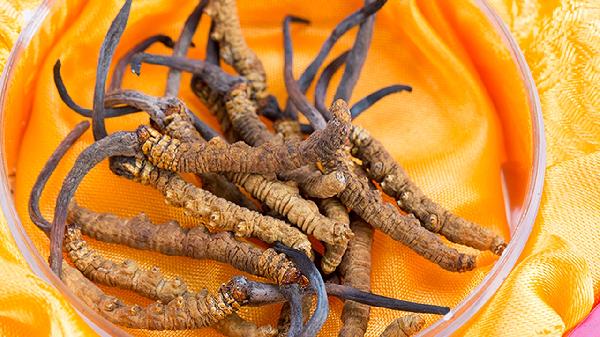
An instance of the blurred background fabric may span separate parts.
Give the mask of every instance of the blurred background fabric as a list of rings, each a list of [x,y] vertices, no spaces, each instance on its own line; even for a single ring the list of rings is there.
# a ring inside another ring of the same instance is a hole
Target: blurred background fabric
[[[541,100],[547,147],[547,165],[543,196],[536,224],[519,262],[499,290],[485,306],[458,334],[468,336],[560,336],[567,333],[587,316],[600,299],[600,4],[593,0],[488,0],[510,29],[524,54],[533,75]],[[72,336],[93,334],[93,330],[79,317],[61,294],[33,273],[18,250],[4,219],[0,214],[0,335],[10,336],[33,335]],[[0,0],[0,67],[4,65],[19,33],[40,1]],[[457,35],[456,41],[443,34],[445,27],[435,27],[448,44],[466,44],[475,49],[477,43],[465,28],[467,23],[477,23],[457,2],[439,1],[434,5],[427,1],[398,1],[397,7],[417,8],[432,15],[440,11],[454,20],[452,28]],[[22,144],[13,144],[15,159],[20,147],[33,147],[37,134],[43,139],[44,132],[54,132],[54,137],[64,134],[76,119],[74,114],[55,129],[48,131],[37,115],[30,125],[11,125],[12,130],[28,130]],[[53,19],[57,25],[72,21],[83,27],[98,19],[84,10],[84,1],[69,1],[69,10]],[[368,334],[375,336],[388,322],[389,312],[375,310],[372,315]],[[92,81],[95,69],[69,69],[64,66],[66,80],[80,77]],[[409,172],[416,172],[417,181],[431,182],[417,160],[409,168]],[[476,208],[461,210],[465,214],[492,222],[493,215],[479,215]],[[482,279],[484,269],[480,275],[462,277],[456,284],[474,286],[468,283]],[[382,281],[375,275],[386,275],[391,272],[382,265],[375,267],[373,280]],[[281,69],[271,69],[281,55],[273,52],[272,62],[266,61],[269,74]],[[37,166],[30,176],[17,178],[27,187],[38,171]],[[298,35],[293,42],[316,45],[320,43]],[[25,191],[17,191],[18,209],[23,210]],[[367,117],[360,123],[376,128],[376,119]],[[13,161],[26,165],[29,157],[25,152]],[[149,11],[158,8],[160,1],[145,1]],[[382,241],[383,250],[392,245],[379,233],[376,239]],[[325,336],[335,336],[334,324],[326,327]],[[88,65],[95,64],[97,55],[90,53],[89,60],[81,61]],[[457,298],[463,294],[450,295],[455,284],[448,284],[448,298]],[[485,200],[496,200],[499,191],[492,190]],[[109,22],[116,11],[114,7],[101,22]],[[491,64],[487,74],[500,75]],[[314,33],[320,42],[326,31]],[[415,44],[427,35],[414,35]],[[510,96],[510,87],[497,89]],[[474,106],[488,107],[486,102],[474,102]],[[74,97],[82,89],[73,84]],[[45,82],[37,83],[37,90],[44,89]],[[392,137],[381,127],[382,137]],[[134,125],[140,119],[131,119],[127,125]],[[38,144],[50,150],[54,144]],[[489,132],[500,132],[491,124]],[[180,22],[188,11],[181,10]],[[119,1],[107,1],[109,8]],[[442,199],[441,189],[433,192]],[[49,45],[60,42],[49,40],[44,42]],[[102,206],[110,209],[115,205],[108,203]],[[429,299],[425,293],[416,299]],[[491,139],[486,146],[497,146]],[[339,310],[340,303],[334,303],[334,310]],[[393,20],[382,15],[381,21]],[[181,268],[185,268],[185,260],[181,259]],[[64,57],[77,58],[65,52]],[[179,27],[172,27],[172,32],[177,32]],[[273,44],[281,45],[279,38]],[[132,40],[121,45],[131,45]],[[297,62],[303,62],[302,55]]]

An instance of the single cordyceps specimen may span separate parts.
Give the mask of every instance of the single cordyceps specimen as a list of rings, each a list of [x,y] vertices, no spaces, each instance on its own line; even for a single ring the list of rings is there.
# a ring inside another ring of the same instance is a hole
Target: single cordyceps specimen
[[[220,50],[220,56],[225,62],[233,67],[241,75],[249,80],[253,88],[254,94],[258,100],[262,100],[268,96],[266,81],[266,75],[262,63],[253,51],[248,46],[243,36],[240,24],[235,0],[210,0],[209,4],[206,9],[206,13],[212,18],[214,24],[211,38],[218,42]]]
[[[82,239],[81,232],[78,228],[70,227],[67,231],[65,242],[65,246],[68,254],[74,265],[89,279],[95,282],[124,289],[132,290],[146,297],[166,303],[188,292],[187,285],[178,278],[171,280],[165,278],[160,272],[157,267],[147,270],[141,268],[132,260],[125,260],[122,264],[118,264],[100,255],[94,250],[89,248],[86,242]]]
[[[348,248],[339,267],[339,271],[343,278],[343,284],[365,291],[370,291],[371,257],[371,247],[373,239],[373,228],[360,218],[354,218],[350,226],[355,235],[353,239],[349,242]],[[370,309],[368,306],[352,301],[345,301],[341,317],[343,324],[339,334],[340,337],[352,337],[364,336],[366,331],[369,318]]]
[[[197,293],[189,292],[172,300],[165,304],[159,302],[143,307],[136,305],[127,305],[117,298],[107,295],[78,271],[65,263],[61,269],[61,279],[81,300],[111,322],[127,327],[140,329],[159,330],[171,330],[192,329],[210,326],[222,320],[238,310],[240,306],[246,303],[246,294],[239,291],[234,279],[221,286],[217,294],[211,294],[205,289]]]
[[[223,199],[217,197],[185,181],[175,173],[160,169],[143,159],[135,159],[131,158],[120,161],[113,161],[112,166],[113,170],[123,176],[154,187],[164,194],[167,202],[172,205],[184,208],[189,215],[197,216],[202,223],[210,229],[232,231],[239,237],[256,237],[268,243],[280,241],[289,246],[304,251],[307,255],[312,256],[310,243],[304,234],[284,222],[238,206]]]
[[[345,226],[349,227],[350,221],[348,212],[345,206],[336,198],[319,199],[318,201],[319,207],[325,216],[332,220],[345,225]],[[322,271],[327,274],[331,271],[335,270],[334,263],[338,261],[341,263],[340,257],[343,258],[347,248],[339,245],[330,245],[325,242],[325,253],[322,257]]]
[[[342,167],[347,176],[348,183],[346,189],[338,195],[341,201],[369,224],[385,233],[394,239],[401,242],[419,254],[447,270],[454,271],[467,271],[476,267],[476,257],[472,255],[461,253],[456,250],[445,245],[441,239],[421,226],[418,220],[412,215],[404,216],[392,205],[383,200],[380,191],[376,189],[368,179],[364,171],[348,158],[344,158],[335,164],[336,170]]]
[[[197,259],[209,259],[229,264],[239,270],[274,281],[280,284],[303,283],[301,272],[282,254],[278,254],[272,249],[262,250],[248,243],[236,240],[230,232],[211,233],[204,227],[183,228],[174,220],[163,224],[153,224],[144,213],[132,218],[122,218],[109,213],[97,213],[72,203],[69,209],[69,223],[79,226],[84,234],[101,241],[121,244],[138,249],[155,251],[168,255],[186,256]]]
[[[190,47],[192,38],[198,27],[201,17],[203,11],[208,4],[208,0],[201,0],[188,17],[184,24],[183,28],[177,41],[173,49],[173,56],[184,56],[189,48]],[[176,69],[170,69],[168,74],[165,92],[165,96],[169,97],[178,96],[181,79],[181,72]]]
[[[233,85],[224,97],[224,104],[225,110],[234,130],[240,138],[249,144],[255,146],[272,141],[277,142],[282,141],[274,138],[274,135],[269,131],[264,123],[258,117],[257,112],[257,106],[252,97],[247,83],[240,82]]]
[[[409,314],[396,319],[383,331],[380,337],[409,337],[415,334],[421,330],[425,324],[424,318],[414,314]]]
[[[342,114],[335,116],[321,132],[315,132],[308,138],[301,142],[279,144],[267,143],[257,147],[251,147],[244,143],[238,142],[230,145],[220,138],[213,138],[207,144],[195,143],[184,143],[171,137],[163,135],[149,127],[140,127],[137,131],[142,150],[151,162],[159,167],[178,172],[203,173],[208,172],[240,172],[269,174],[291,170],[314,162],[331,160],[345,141],[349,128],[349,114],[346,110],[346,115]]]
[[[382,188],[385,193],[395,198],[400,208],[407,212],[415,215],[428,230],[441,234],[451,241],[462,244],[481,250],[489,250],[500,256],[506,246],[505,241],[499,236],[488,229],[468,221],[453,214],[427,197],[421,190],[408,176],[404,170],[393,158],[380,142],[372,137],[366,130],[357,126],[353,126],[350,138],[352,146],[352,154],[362,160],[370,179],[380,182]]]

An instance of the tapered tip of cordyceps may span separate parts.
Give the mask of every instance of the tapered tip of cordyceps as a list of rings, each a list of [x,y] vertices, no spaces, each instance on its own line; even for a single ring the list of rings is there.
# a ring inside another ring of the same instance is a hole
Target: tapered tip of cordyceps
[[[137,53],[131,57],[130,66],[131,71],[135,74],[135,75],[140,76],[141,72],[141,69],[142,61],[144,57],[144,53]]]
[[[285,18],[285,20],[293,23],[310,24],[310,20],[300,17],[292,15],[287,15]]]
[[[330,108],[330,111],[333,117],[339,120],[344,123],[350,123],[351,121],[350,112],[347,103],[342,99],[336,99],[338,100],[334,101]]]

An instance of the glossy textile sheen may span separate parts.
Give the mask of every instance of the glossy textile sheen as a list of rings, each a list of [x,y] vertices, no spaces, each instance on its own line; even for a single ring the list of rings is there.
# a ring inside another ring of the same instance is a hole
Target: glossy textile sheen
[[[505,174],[514,212],[522,204],[533,151],[525,92],[508,52],[480,11],[472,3],[453,1],[390,1],[377,16],[373,44],[352,102],[382,86],[398,83],[411,84],[415,90],[385,99],[356,120],[381,140],[428,195],[458,214],[497,231],[508,239],[510,235],[503,199],[500,173]],[[461,334],[472,336],[502,335],[506,336],[561,335],[585,317],[600,294],[600,184],[598,58],[598,10],[591,1],[494,1],[494,5],[517,39],[532,70],[542,101],[548,146],[548,163],[541,212],[522,258],[498,292]],[[82,119],[61,103],[52,80],[52,66],[59,57],[63,64],[63,75],[73,97],[84,106],[91,106],[97,55],[102,38],[122,1],[70,1],[53,10],[32,42],[12,79],[5,121],[9,172],[17,172],[14,188],[17,209],[29,235],[42,254],[48,255],[48,239],[29,222],[26,204],[31,186],[46,159],[66,133]],[[288,12],[313,20],[310,27],[293,27],[296,75],[309,63],[334,25],[361,5],[361,1],[327,1],[311,9],[302,1],[239,1],[242,24],[247,40],[266,66],[271,91],[284,101],[281,20]],[[0,333],[7,335],[71,335],[92,333],[84,321],[76,315],[62,295],[31,274],[4,224],[0,229]],[[479,283],[496,259],[489,253],[481,254],[481,267],[470,273],[457,274],[444,271],[377,231],[373,253],[373,291],[393,297],[454,306]],[[76,196],[78,202],[97,211],[111,211],[127,217],[142,211],[158,222],[174,218],[189,226],[195,222],[176,209],[166,206],[158,192],[114,176],[103,162],[85,179]],[[181,275],[195,291],[205,286],[212,291],[238,271],[214,262],[172,257],[91,241],[92,246],[118,261],[131,257],[147,267],[158,265],[167,276]],[[116,54],[117,58],[143,37],[162,32],[175,38],[195,2],[134,1],[129,23]],[[61,182],[79,152],[93,141],[89,131],[67,156],[49,185],[41,203],[44,214],[51,218],[54,201]],[[166,70],[144,64],[140,79],[128,73],[123,86],[162,95]],[[0,2],[0,12],[9,41],[13,43],[20,17],[4,9],[31,5],[27,1]],[[400,313],[376,308],[372,313],[367,335],[376,336]],[[274,323],[280,306],[242,309],[242,316],[261,324]],[[108,121],[109,131],[132,129],[148,120],[144,114]],[[189,89],[189,75],[183,76],[182,97],[192,108],[217,125]],[[321,335],[337,336],[341,301],[332,299],[332,312]],[[204,19],[194,40],[198,47],[190,50],[191,57],[201,57],[209,19]],[[165,333],[171,336],[218,335],[210,329]],[[352,46],[352,34],[336,45],[332,57]],[[149,303],[127,292],[107,290],[133,302]],[[167,53],[166,48],[154,47],[151,52]],[[135,335],[148,332],[128,330]],[[430,324],[437,317],[426,317]]]

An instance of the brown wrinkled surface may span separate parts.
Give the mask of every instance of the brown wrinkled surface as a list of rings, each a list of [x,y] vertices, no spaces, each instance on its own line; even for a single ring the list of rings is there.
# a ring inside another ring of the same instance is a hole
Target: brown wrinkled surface
[[[420,220],[424,227],[433,232],[442,234],[451,241],[462,244],[481,250],[490,250],[499,256],[507,245],[500,236],[488,229],[453,214],[426,196],[421,190],[408,176],[404,169],[395,161],[391,155],[379,141],[375,139],[364,129],[357,126],[353,126],[349,137],[352,145],[352,154],[362,160],[369,178],[381,183],[381,187],[385,193],[396,199],[399,206],[402,210],[413,214]]]
[[[344,170],[348,182],[345,190],[341,192],[338,196],[344,205],[352,210],[368,223],[396,240],[401,242],[422,256],[437,264],[444,269],[452,271],[464,271],[471,270],[476,267],[476,256],[462,253],[445,245],[438,236],[422,227],[416,217],[402,215],[397,208],[382,199],[381,192],[374,187],[367,177],[365,172],[348,157],[339,159],[335,166]]]
[[[345,177],[341,172],[335,171],[325,174],[319,171],[315,165],[307,165],[290,171],[281,173],[280,176],[283,180],[290,180],[296,182],[304,194],[310,197],[319,198],[327,198],[335,196],[344,189],[346,184]]]
[[[248,144],[254,146],[258,146],[266,142],[280,143],[282,139],[274,137],[276,136],[269,131],[264,123],[259,118],[256,112],[258,107],[253,99],[252,101],[250,90],[247,83],[241,82],[231,88],[224,99],[226,113],[238,137]]]
[[[227,292],[228,287],[222,287],[215,296],[204,289],[197,293],[187,293],[170,301],[165,305],[157,302],[144,307],[126,304],[117,298],[106,294],[77,270],[63,262],[61,278],[66,285],[85,303],[113,323],[132,328],[155,330],[171,330],[190,329],[209,326],[223,319],[238,310],[240,306],[236,299]]]
[[[229,264],[235,268],[282,284],[296,283],[300,281],[301,275],[293,263],[286,258],[284,254],[278,254],[272,249],[263,250],[248,243],[236,240],[231,233],[225,232],[211,233],[204,227],[183,228],[175,221],[159,224],[153,224],[144,213],[132,218],[123,218],[107,213],[97,213],[71,203],[69,211],[69,222],[79,226],[84,234],[101,241],[122,244],[138,249],[155,251],[168,255],[186,256],[197,259],[209,259]]]
[[[211,0],[205,11],[215,22],[214,29],[211,36],[213,39],[219,42],[220,51],[220,55],[226,63],[234,67],[239,74],[247,78],[252,85],[254,93],[258,99],[265,98],[268,94],[266,91],[266,75],[262,63],[258,58],[252,49],[249,48],[244,38],[240,24],[235,0]]]
[[[258,211],[258,207],[239,190],[236,185],[232,183],[220,174],[208,172],[199,174],[198,175],[202,182],[202,188],[212,193],[216,196],[232,202],[238,205],[254,211]],[[183,142],[196,142],[205,143],[205,141],[200,135],[192,124],[184,106],[183,108],[166,112],[165,125],[164,133]]]
[[[363,291],[370,291],[371,277],[371,249],[373,241],[373,228],[358,217],[351,222],[350,227],[355,236],[350,242],[343,259],[339,267],[339,271],[343,278],[343,284],[351,286]],[[343,324],[339,334],[340,337],[355,337],[364,336],[367,329],[370,311],[370,306],[347,300],[344,304],[341,317]]]
[[[330,121],[325,129],[314,133],[303,142],[290,142],[282,144],[265,143],[257,147],[252,147],[242,142],[238,142],[230,145],[220,138],[216,137],[205,143],[185,143],[171,137],[164,135],[149,127],[140,127],[137,131],[142,150],[148,157],[151,162],[161,168],[166,168],[172,171],[197,173],[214,172],[225,172],[270,173],[291,170],[320,160],[325,161],[332,159],[338,148],[346,141],[349,130],[349,115],[346,110],[346,114],[340,114]]]
[[[153,267],[150,271],[142,269],[132,260],[125,260],[121,264],[117,264],[89,248],[82,238],[79,229],[71,228],[67,233],[65,246],[69,256],[75,265],[89,280],[104,284],[134,291],[141,295],[150,299],[158,300],[164,304],[186,294],[188,290],[188,285],[178,278],[171,280],[166,279],[157,268]],[[233,313],[211,326],[227,336],[273,336],[275,331],[271,326],[258,327],[253,323],[243,320],[237,314]]]
[[[303,135],[301,131],[300,124],[297,120],[283,119],[278,119],[273,122],[273,128],[277,134],[282,136],[286,140],[292,140],[299,141],[304,139]]]
[[[421,330],[425,324],[425,322],[423,318],[415,314],[408,314],[394,320],[382,333],[379,337],[407,337],[411,336],[415,334]]]
[[[265,203],[270,209],[284,216],[292,223],[298,226],[304,233],[314,236],[321,241],[333,244],[347,244],[348,240],[352,237],[352,232],[345,226],[321,215],[316,204],[301,197],[297,189],[293,187],[275,180],[271,180],[259,175],[241,174],[227,174],[231,180],[244,187],[249,193]]]
[[[327,273],[333,272],[339,264],[352,233],[346,224],[334,222],[320,214],[318,209],[314,202],[302,198],[297,189],[279,181],[255,174],[235,173],[226,174],[228,179],[241,186],[251,195],[262,202],[273,211],[287,218],[289,222],[298,226],[305,234],[315,236],[315,238],[333,247],[325,253],[323,261],[323,270]],[[242,83],[231,90],[227,100],[227,109],[234,128],[247,143],[254,144],[262,144],[274,139],[274,135],[268,131],[255,112],[254,104],[248,97],[246,88]],[[179,109],[177,114],[167,113],[166,134],[179,135],[185,139],[202,143],[204,142],[195,131],[183,109]],[[318,175],[324,177],[334,177],[338,182],[343,175],[338,172],[323,176],[315,169]],[[257,132],[243,132],[248,131],[257,130]],[[254,110],[242,109],[248,107]],[[233,110],[239,113],[229,113]]]
[[[350,221],[348,213],[344,205],[336,198],[330,198],[318,200],[319,207],[325,216],[340,224],[342,224],[347,228],[349,228]],[[332,245],[325,242],[325,252],[322,259],[322,268],[324,273],[331,273],[338,267],[346,251],[348,245]]]
[[[92,281],[111,286],[134,291],[146,297],[166,303],[188,292],[187,285],[178,278],[171,280],[165,278],[155,266],[150,270],[146,270],[139,267],[135,261],[131,260],[124,260],[120,265],[104,257],[94,250],[88,247],[87,243],[83,240],[80,230],[75,228],[69,228],[65,240],[65,247],[70,258],[73,263],[86,277]]]
[[[235,312],[227,317],[211,326],[216,329],[225,336],[232,337],[271,337],[277,335],[277,330],[270,325],[260,326],[240,318]]]
[[[233,231],[237,237],[255,237],[270,244],[280,240],[286,246],[298,249],[311,256],[311,246],[306,236],[298,230],[284,222],[238,206],[226,200],[217,197],[208,192],[185,181],[175,173],[159,169],[145,160],[139,159],[133,164],[122,165],[122,169],[126,171],[136,180],[154,187],[164,195],[167,203],[177,207],[182,207],[190,215],[198,217],[201,223],[211,230],[228,231]]]
[[[222,133],[227,141],[234,142],[239,139],[234,131],[225,106],[225,96],[221,93],[212,89],[205,81],[204,76],[194,75],[192,79],[191,87],[194,93],[202,102],[207,108],[210,113],[216,117],[218,123]],[[228,90],[230,88],[224,88],[224,90]]]

